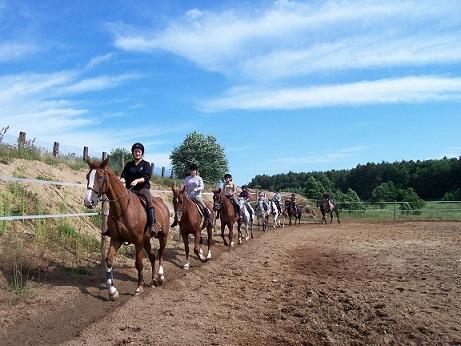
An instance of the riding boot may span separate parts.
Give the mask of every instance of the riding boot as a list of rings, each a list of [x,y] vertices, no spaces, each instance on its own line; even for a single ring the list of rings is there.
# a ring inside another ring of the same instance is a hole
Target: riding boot
[[[241,219],[242,217],[242,213],[241,213],[239,205],[234,204],[233,206],[234,206],[235,211],[236,215],[238,215]]]
[[[203,210],[205,219],[205,224],[208,226],[212,226],[210,215],[208,208],[204,208]]]
[[[151,207],[147,209],[147,228],[151,236],[157,236],[158,232],[155,228],[156,221],[155,216],[155,211],[153,207]]]

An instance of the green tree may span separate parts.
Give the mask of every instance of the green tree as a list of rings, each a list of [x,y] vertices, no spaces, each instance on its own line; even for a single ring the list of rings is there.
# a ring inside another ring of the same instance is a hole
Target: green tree
[[[422,200],[414,190],[415,189],[411,188],[403,189],[399,190],[400,200],[405,203],[401,204],[400,208],[403,214],[420,214],[422,213],[418,210],[423,208],[425,204],[424,200]]]
[[[352,210],[364,210],[367,208],[366,207],[362,200],[361,200],[356,192],[350,188],[349,187],[346,193],[344,193],[339,190],[338,190],[334,193],[332,197],[336,202],[339,208],[343,209]]]
[[[216,182],[220,181],[225,173],[229,170],[228,163],[223,147],[219,144],[214,136],[210,135],[207,136],[195,131],[188,134],[181,145],[175,147],[170,155],[174,172],[179,177],[183,177],[188,176],[189,166],[192,162],[199,166],[199,171],[201,176],[205,181],[212,182]]]
[[[133,158],[132,154],[129,149],[123,148],[115,148],[110,151],[109,158],[109,164],[110,166],[114,171],[115,172],[120,175],[123,170],[124,167],[127,162],[133,160]]]
[[[310,176],[307,181],[307,186],[305,190],[304,189],[305,194],[307,197],[315,200],[319,198],[325,193],[325,189],[322,183],[318,181],[315,177],[311,176]]]
[[[375,187],[372,192],[372,200],[375,202],[387,202],[396,200],[397,196],[397,190],[395,186],[392,181],[388,181],[390,182],[383,183]]]

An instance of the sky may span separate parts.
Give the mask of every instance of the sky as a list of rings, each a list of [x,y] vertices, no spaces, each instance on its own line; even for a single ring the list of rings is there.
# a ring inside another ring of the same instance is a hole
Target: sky
[[[435,159],[461,156],[461,0],[320,1],[270,1],[160,0],[138,1],[120,0],[40,1],[0,0],[0,127],[9,126],[9,135],[25,131],[29,138],[79,148],[87,145],[92,153],[120,147],[128,148],[138,140],[146,146],[146,159],[158,166],[170,166],[169,154],[192,130],[214,136],[224,148],[234,180],[239,185],[247,183],[256,175],[346,169],[370,162]]]

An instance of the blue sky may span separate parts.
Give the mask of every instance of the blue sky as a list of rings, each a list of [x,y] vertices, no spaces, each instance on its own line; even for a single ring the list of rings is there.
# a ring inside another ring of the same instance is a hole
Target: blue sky
[[[146,145],[146,160],[169,167],[169,154],[192,130],[214,135],[225,149],[235,183],[247,183],[257,174],[264,174],[350,168],[359,163],[448,157],[459,157],[461,150],[461,1],[368,1],[178,1],[24,1],[0,0],[0,127],[10,125],[10,134],[26,130],[28,137],[75,147],[89,146],[91,151],[108,151],[116,147],[130,147],[133,142],[140,141]]]

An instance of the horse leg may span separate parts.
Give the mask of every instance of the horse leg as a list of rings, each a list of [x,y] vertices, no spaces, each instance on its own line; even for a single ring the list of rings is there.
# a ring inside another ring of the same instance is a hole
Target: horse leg
[[[117,239],[111,238],[109,249],[105,260],[106,264],[106,270],[107,282],[109,298],[111,300],[115,300],[119,295],[118,291],[115,286],[113,276],[112,268],[116,254],[121,245],[121,241]]]
[[[184,270],[188,270],[190,266],[189,251],[189,239],[188,234],[184,233],[181,233],[181,235],[183,239],[184,247],[185,249],[186,261],[183,266]]]
[[[164,253],[167,244],[167,240],[168,238],[167,233],[163,232],[160,238],[159,239],[159,253],[158,258],[159,256],[159,264],[158,273],[157,279],[159,284],[163,283],[164,279],[165,280],[163,263]]]
[[[135,265],[138,272],[138,287],[135,292],[135,295],[138,295],[144,292],[144,286],[145,285],[143,275],[143,262],[144,256],[143,252],[144,248],[144,244],[142,243],[138,243],[140,244],[135,244],[136,254],[136,258]]]
[[[233,225],[232,223],[228,223],[227,225],[229,230],[229,245],[228,250],[231,250],[232,246],[234,246],[233,237]]]
[[[223,240],[224,245],[227,246],[228,246],[228,243],[225,237],[225,226],[226,226],[224,222],[221,219],[221,236]]]
[[[333,217],[333,212],[330,212],[330,225],[332,223]]]
[[[339,214],[338,210],[335,210],[336,215],[338,224],[340,223]]]
[[[237,226],[238,240],[238,244],[241,244],[242,242],[242,237],[243,239],[241,228],[242,222],[240,218],[239,219],[237,222]]]
[[[154,283],[154,279],[155,275],[154,276],[155,270],[155,254],[152,248],[150,241],[150,239],[145,239],[144,244],[144,248],[148,256],[149,260],[151,264],[151,285],[155,284]]]
[[[197,256],[200,261],[205,262],[206,262],[206,257],[205,257],[201,248],[201,235],[199,230],[195,235],[194,240],[194,252]]]
[[[207,228],[207,245],[208,249],[207,250],[207,254],[206,259],[208,260],[212,258],[211,254],[212,238],[213,231],[213,227],[209,226]]]

